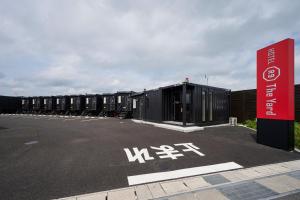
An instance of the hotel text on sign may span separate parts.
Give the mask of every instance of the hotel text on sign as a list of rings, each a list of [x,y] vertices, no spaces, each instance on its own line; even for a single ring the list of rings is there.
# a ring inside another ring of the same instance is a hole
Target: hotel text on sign
[[[290,39],[287,39],[264,48],[257,51],[257,118],[268,119],[290,120],[294,120],[294,40]]]

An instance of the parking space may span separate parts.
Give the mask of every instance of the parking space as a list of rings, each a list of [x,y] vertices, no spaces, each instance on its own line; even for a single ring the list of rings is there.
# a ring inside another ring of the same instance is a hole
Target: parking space
[[[255,131],[241,127],[223,127],[207,128],[202,131],[186,133],[163,129],[144,124],[137,124],[129,120],[121,120],[114,118],[63,116],[35,115],[0,115],[0,181],[0,191],[2,199],[48,199],[94,192],[129,186],[128,185],[141,183],[140,179],[145,182],[177,177],[181,174],[188,176],[199,174],[211,173],[212,169],[216,171],[228,170],[242,167],[245,168],[260,165],[299,159],[300,155],[296,153],[284,151],[257,144],[255,140]],[[221,181],[214,179],[210,181]]]

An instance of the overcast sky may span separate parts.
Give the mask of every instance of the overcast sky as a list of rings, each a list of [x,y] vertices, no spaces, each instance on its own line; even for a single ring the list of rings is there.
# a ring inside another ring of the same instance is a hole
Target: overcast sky
[[[243,1],[239,0],[233,1],[182,0],[140,1],[113,0],[108,1],[94,0],[0,0],[0,95],[48,95],[113,92],[121,90],[133,90],[138,91],[181,82],[187,77],[194,83],[207,84],[204,75],[208,75],[210,85],[234,90],[256,88],[256,50],[274,42],[287,38],[292,38],[296,40],[296,50],[295,77],[296,83],[300,83],[300,0],[280,1],[273,0],[267,1]]]

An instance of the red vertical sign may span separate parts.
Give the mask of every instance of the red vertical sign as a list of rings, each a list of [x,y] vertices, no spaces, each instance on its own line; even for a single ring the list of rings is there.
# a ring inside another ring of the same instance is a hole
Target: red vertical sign
[[[294,39],[286,39],[284,40],[266,47],[257,51],[257,118],[267,119],[290,120],[294,120],[294,50]]]

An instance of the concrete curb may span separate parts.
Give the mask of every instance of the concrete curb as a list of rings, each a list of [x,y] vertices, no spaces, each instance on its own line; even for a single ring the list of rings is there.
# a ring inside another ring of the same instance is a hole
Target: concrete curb
[[[45,118],[60,119],[64,119],[62,120],[74,118],[81,119],[107,119],[106,117],[90,116],[82,116],[66,115],[46,115],[30,114],[5,114],[1,113],[0,116],[9,116],[18,117],[29,118],[40,119]]]
[[[149,121],[138,120],[132,119],[132,120],[134,123],[143,124],[153,125],[155,127],[167,129],[177,131],[186,133],[198,131],[203,130],[205,129],[202,127],[197,126],[183,127],[175,125],[164,124],[160,123],[148,122]]]
[[[256,132],[257,130],[246,126],[242,124],[238,124],[237,126],[243,127],[251,130]]]

